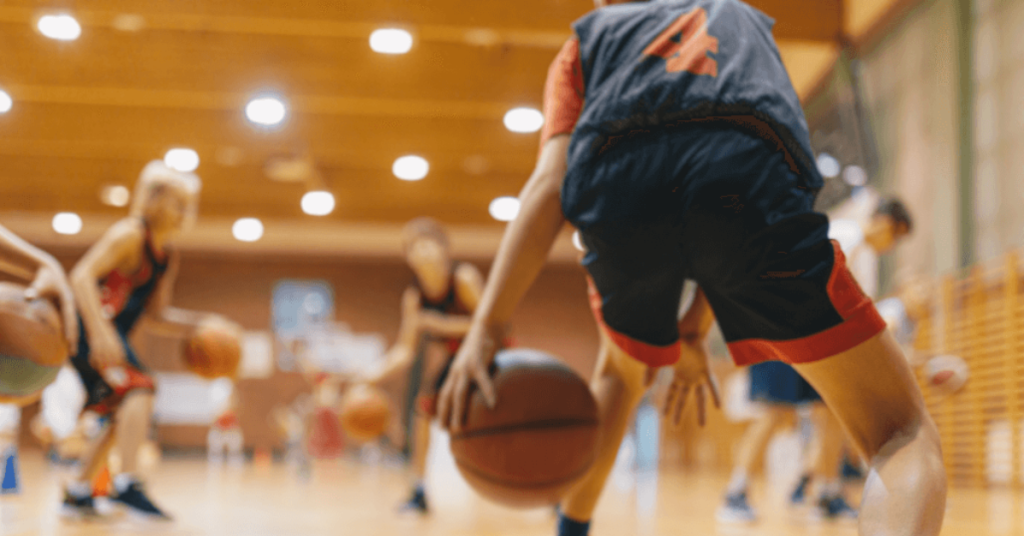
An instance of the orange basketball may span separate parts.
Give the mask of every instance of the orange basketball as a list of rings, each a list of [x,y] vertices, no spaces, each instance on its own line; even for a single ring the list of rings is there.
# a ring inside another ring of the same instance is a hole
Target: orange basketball
[[[241,346],[238,332],[234,328],[219,320],[210,320],[200,324],[188,341],[185,353],[186,364],[189,370],[202,377],[210,379],[221,377],[232,377],[236,374],[241,357]]]
[[[505,506],[524,508],[554,505],[586,473],[596,460],[599,434],[597,404],[586,382],[568,367],[552,356],[536,350],[513,349],[499,352],[495,358],[493,379],[498,401],[495,409],[488,409],[479,390],[471,395],[465,427],[451,438],[451,449],[461,474],[478,493]]]
[[[386,431],[390,418],[390,409],[385,395],[375,388],[365,385],[359,385],[352,388],[344,395],[339,416],[343,428],[347,435],[357,440],[366,441],[377,439]]]
[[[26,405],[39,399],[43,389],[55,379],[62,365],[68,358],[68,350],[62,329],[62,324],[57,310],[52,303],[44,299],[25,300],[25,287],[9,283],[0,283],[0,403]]]

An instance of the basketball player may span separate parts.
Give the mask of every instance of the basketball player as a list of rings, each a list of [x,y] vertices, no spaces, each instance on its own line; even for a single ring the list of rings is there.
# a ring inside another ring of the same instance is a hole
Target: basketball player
[[[86,409],[109,419],[108,427],[93,443],[84,458],[80,475],[66,489],[62,513],[77,518],[97,515],[89,484],[104,465],[110,448],[115,444],[122,460],[120,474],[114,475],[111,500],[131,512],[152,519],[168,520],[168,516],[150,500],[137,476],[139,450],[149,430],[153,404],[154,382],[128,342],[129,333],[144,314],[160,325],[183,336],[211,315],[171,308],[170,301],[180,259],[170,248],[171,242],[195,215],[201,183],[197,176],[174,171],[157,160],[144,167],[138,181],[129,216],[116,223],[89,250],[72,271],[71,280],[80,309],[80,332],[78,352],[72,359],[87,391]]]
[[[77,312],[73,291],[63,269],[57,260],[47,253],[26,242],[0,225],[0,273],[20,278],[31,279],[31,283],[25,292],[26,299],[53,298],[57,300],[62,317],[65,336],[68,344],[69,354],[73,354],[77,348],[78,340]]]
[[[702,358],[682,351],[676,318],[684,279],[695,279],[704,293],[738,365],[779,359],[794,365],[824,398],[871,465],[859,520],[861,534],[935,536],[941,527],[946,489],[938,436],[904,356],[872,304],[850,275],[840,248],[828,238],[828,218],[811,210],[823,180],[816,168],[803,113],[771,35],[772,20],[738,0],[669,0],[612,5],[596,0],[599,9],[574,23],[575,36],[565,45],[548,74],[542,147],[535,170],[520,194],[521,211],[507,229],[482,298],[439,398],[439,415],[449,430],[460,431],[471,384],[475,384],[490,405],[498,403],[487,371],[512,312],[545,263],[550,248],[566,220],[581,231],[597,319],[617,363],[631,357],[651,368],[676,364],[676,392],[700,391],[710,381]],[[575,504],[570,498],[563,505],[559,531],[564,536],[586,535],[595,500]],[[599,405],[604,426],[611,426],[612,408],[626,401],[607,398]]]
[[[794,505],[803,504],[808,487],[813,484],[815,489],[810,518],[831,520],[856,517],[856,512],[843,497],[840,475],[844,443],[843,430],[815,390],[793,367],[781,362],[769,361],[752,365],[750,369],[751,384],[750,399],[767,404],[766,410],[756,421],[750,424],[739,445],[736,466],[728,486],[724,503],[717,513],[718,520],[725,522],[754,522],[758,515],[748,502],[749,475],[757,459],[762,458],[776,429],[801,407],[810,406],[814,432],[811,450],[798,483],[789,500]],[[900,200],[877,198],[874,215],[862,220],[832,219],[829,231],[830,238],[837,241],[846,257],[851,272],[867,296],[877,297],[878,257],[893,250],[898,242],[911,233],[912,222],[909,212]]]
[[[369,379],[368,383],[379,384],[399,372],[407,370],[415,357],[423,336],[424,375],[421,385],[410,387],[418,391],[412,438],[412,467],[415,480],[410,498],[402,509],[425,514],[429,511],[424,486],[424,481],[429,443],[430,424],[436,413],[435,399],[453,358],[470,323],[470,315],[476,308],[483,285],[481,273],[471,264],[453,262],[450,257],[448,236],[441,224],[431,218],[419,218],[407,223],[403,233],[406,260],[415,277],[413,283],[404,293],[402,299],[402,319],[396,343],[388,352],[383,369]]]

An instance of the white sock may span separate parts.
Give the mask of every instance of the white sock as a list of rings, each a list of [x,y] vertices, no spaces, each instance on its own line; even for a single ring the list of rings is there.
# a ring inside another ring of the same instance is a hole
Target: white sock
[[[745,469],[737,467],[733,473],[727,488],[727,495],[733,495],[746,492],[749,482],[748,475]]]
[[[118,493],[124,493],[132,483],[137,482],[137,479],[130,473],[121,473],[113,477],[113,485]]]
[[[79,499],[91,496],[92,490],[90,483],[82,481],[75,481],[67,485],[67,492],[74,497]]]

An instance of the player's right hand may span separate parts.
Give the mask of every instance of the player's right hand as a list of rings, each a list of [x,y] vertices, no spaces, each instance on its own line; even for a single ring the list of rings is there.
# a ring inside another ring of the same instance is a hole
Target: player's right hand
[[[120,367],[125,365],[126,361],[126,351],[120,338],[112,328],[105,331],[99,336],[90,338],[90,362],[94,368],[100,371],[112,367]]]
[[[494,387],[488,370],[498,348],[497,342],[501,339],[478,323],[474,323],[461,345],[453,362],[446,380],[439,394],[437,403],[439,424],[450,432],[460,432],[468,409],[469,398],[472,393],[471,388],[474,383],[480,391],[489,407],[493,408],[497,401]]]

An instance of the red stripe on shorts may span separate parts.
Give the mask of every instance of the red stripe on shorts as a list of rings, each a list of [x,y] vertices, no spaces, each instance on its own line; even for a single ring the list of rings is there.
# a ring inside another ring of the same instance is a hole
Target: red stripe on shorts
[[[681,342],[677,340],[676,342],[667,346],[657,346],[638,341],[611,328],[604,322],[602,308],[602,299],[589,275],[587,278],[589,299],[591,309],[598,324],[614,343],[631,357],[651,367],[658,367],[672,365],[680,358],[681,350]]]
[[[808,363],[822,360],[851,349],[874,337],[886,328],[886,323],[877,312],[871,299],[864,293],[847,268],[845,256],[833,239],[834,261],[827,289],[828,295],[834,307],[844,321],[840,324],[811,336],[793,340],[775,341],[760,339],[750,339],[727,343],[735,364],[743,366],[770,360],[777,360],[792,364]]]

